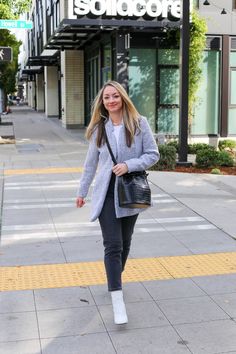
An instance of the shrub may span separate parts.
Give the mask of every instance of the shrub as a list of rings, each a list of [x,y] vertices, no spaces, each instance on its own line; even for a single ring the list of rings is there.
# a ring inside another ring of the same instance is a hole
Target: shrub
[[[204,150],[215,150],[215,147],[205,143],[195,143],[193,144],[189,144],[188,147],[188,153],[191,154],[197,154],[198,152],[198,151],[202,150],[206,151]]]
[[[230,167],[234,166],[234,160],[232,156],[226,151],[216,151],[214,148],[213,150],[209,149],[210,150],[200,150],[197,152],[196,159],[196,163],[197,167],[207,168],[208,167],[212,167],[223,166]]]
[[[227,149],[231,150],[236,148],[236,141],[232,140],[228,140],[227,139],[219,141],[218,146],[219,150],[221,151]]]
[[[211,174],[214,174],[221,175],[221,173],[220,169],[216,168],[215,168],[211,170]]]
[[[203,150],[199,150],[196,155],[196,163],[197,167],[203,168],[214,167],[218,165],[218,152],[214,149],[207,149]]]
[[[173,146],[176,150],[177,153],[179,150],[179,144],[177,140],[172,140],[168,142],[167,145],[169,146]]]
[[[159,145],[160,159],[155,165],[150,168],[150,170],[172,170],[175,168],[176,164],[176,151],[175,147],[167,144],[168,145]]]
[[[225,166],[230,167],[234,166],[234,160],[231,154],[226,151],[218,151],[218,165],[221,166]]]

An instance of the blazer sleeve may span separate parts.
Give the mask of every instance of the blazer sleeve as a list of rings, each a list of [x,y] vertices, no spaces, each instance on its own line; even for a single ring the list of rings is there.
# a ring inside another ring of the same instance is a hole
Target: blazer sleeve
[[[99,156],[99,152],[96,143],[96,134],[94,133],[91,138],[90,142],[84,165],[84,169],[80,180],[79,187],[76,193],[77,197],[81,197],[83,198],[87,196],[90,186],[95,176],[98,164]]]
[[[149,168],[153,165],[159,160],[160,156],[158,148],[152,132],[148,122],[146,118],[145,117],[141,117],[140,124],[141,131],[142,132],[137,135],[137,139],[139,136],[139,134],[141,134],[142,144],[142,152],[141,156],[124,161],[127,164],[128,168],[128,172],[139,171],[145,170]]]

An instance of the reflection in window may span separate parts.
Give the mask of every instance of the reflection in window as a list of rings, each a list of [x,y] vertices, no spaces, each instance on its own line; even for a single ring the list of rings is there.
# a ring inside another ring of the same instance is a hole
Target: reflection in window
[[[130,53],[129,72],[129,94],[138,111],[143,115],[146,116],[153,131],[155,131],[156,91],[156,49],[130,49]]]
[[[158,64],[161,65],[179,65],[179,49],[159,49],[158,52]]]
[[[109,43],[103,47],[103,53],[102,74],[102,84],[103,84],[109,80],[111,80],[111,60],[112,62],[111,53],[111,44]]]
[[[220,51],[205,51],[204,53],[202,65],[202,76],[200,85],[199,89],[197,93],[197,100],[194,111],[194,115],[192,123],[192,134],[217,134],[218,132],[219,101],[219,97],[220,69]]]
[[[158,111],[158,132],[173,135],[178,135],[179,131],[179,108],[171,109],[173,108],[159,108]]]
[[[161,68],[160,71],[160,104],[178,104],[179,102],[179,79],[180,81],[179,74],[179,69],[173,68]]]

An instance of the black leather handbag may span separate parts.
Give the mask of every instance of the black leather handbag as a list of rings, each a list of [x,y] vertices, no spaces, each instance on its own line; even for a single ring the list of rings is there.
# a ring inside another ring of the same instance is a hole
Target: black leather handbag
[[[136,171],[134,172],[130,172],[118,177],[118,194],[119,206],[125,208],[148,208],[151,204],[151,191],[148,182],[147,178],[148,174],[144,171]],[[110,154],[113,162],[116,166],[117,163],[109,143],[106,132],[104,127],[105,140]]]

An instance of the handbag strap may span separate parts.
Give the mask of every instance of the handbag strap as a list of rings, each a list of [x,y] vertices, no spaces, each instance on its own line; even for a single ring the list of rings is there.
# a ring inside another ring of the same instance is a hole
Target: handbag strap
[[[104,126],[104,135],[107,146],[113,162],[116,166],[117,164],[117,162],[111,148],[107,135],[105,127],[105,123]]]

